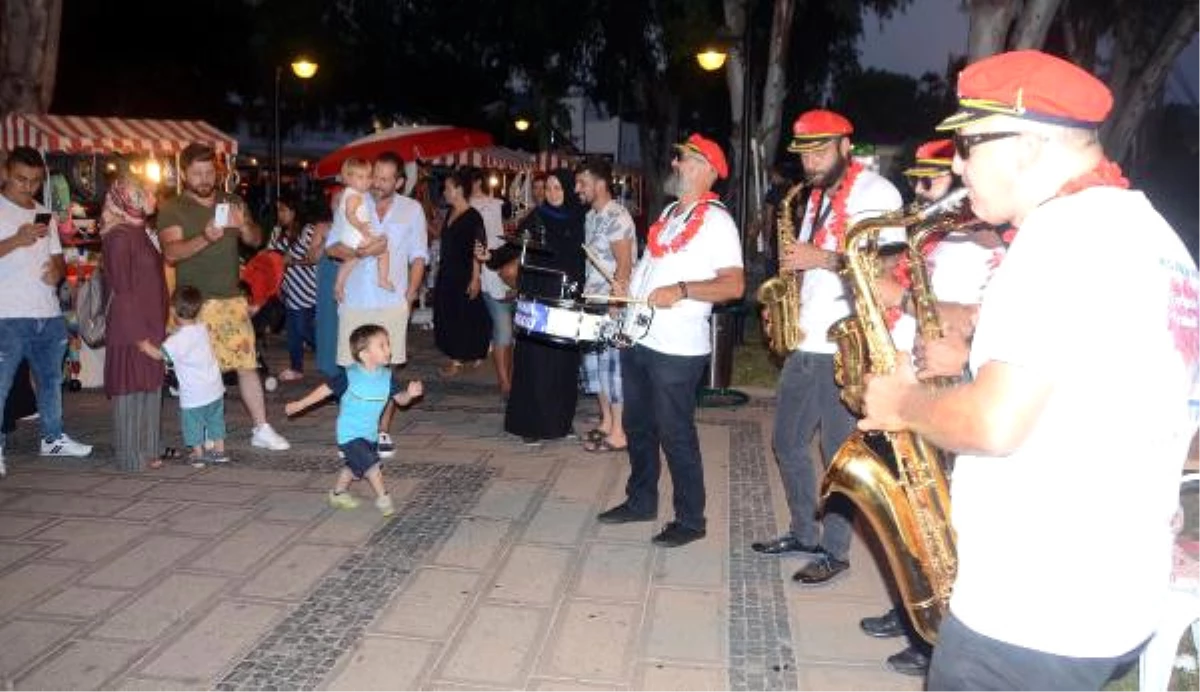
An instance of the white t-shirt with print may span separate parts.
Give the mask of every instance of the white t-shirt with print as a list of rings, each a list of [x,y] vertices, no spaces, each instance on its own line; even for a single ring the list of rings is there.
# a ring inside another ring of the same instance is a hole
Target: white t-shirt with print
[[[54,255],[59,255],[63,252],[56,228],[52,222],[46,235],[29,246],[17,248],[0,258],[0,319],[28,318],[43,319],[58,317],[62,314],[55,287],[47,285],[42,279],[46,263]],[[34,208],[26,209],[14,204],[0,193],[0,240],[5,240],[16,235],[20,226],[34,222],[36,214],[49,211],[37,202]]]
[[[179,383],[179,396],[181,408],[188,409],[201,407],[223,397],[225,390],[221,374],[213,352],[207,327],[200,324],[189,324],[182,326],[165,340],[161,350],[169,357]]]
[[[678,251],[655,259],[647,248],[632,272],[629,294],[635,298],[644,298],[655,288],[672,285],[682,281],[706,281],[716,277],[717,269],[743,267],[740,238],[735,222],[722,207],[710,203],[697,234]],[[664,354],[686,356],[706,355],[711,352],[709,316],[712,310],[712,303],[685,299],[668,308],[655,309],[648,331],[637,343]],[[683,212],[667,223],[660,238],[665,245],[683,229],[690,214]]]
[[[505,243],[503,232],[503,203],[499,199],[488,196],[476,196],[469,199],[470,205],[478,211],[483,219],[488,249],[496,249]],[[481,290],[493,298],[500,300],[505,298],[509,289],[497,272],[484,265],[481,269]]]
[[[1179,474],[1197,423],[1198,273],[1181,241],[1140,192],[1093,187],[1044,204],[1029,215],[987,287],[969,360],[974,374],[991,363],[1003,363],[1035,376],[1053,388],[1026,439],[1006,458],[958,455],[952,482],[952,517],[958,540],[958,572],[950,608],[969,628],[994,639],[1059,655],[1077,657],[1110,657],[1128,652],[1152,634],[1159,620],[1172,562],[1171,518],[1177,506]]]
[[[836,343],[828,339],[827,330],[838,320],[851,314],[850,294],[838,273],[815,267],[803,273],[799,322],[805,335],[798,349],[803,351],[831,354],[837,351]],[[863,170],[855,181],[846,202],[846,209],[850,218],[846,224],[847,232],[857,221],[894,211],[902,206],[901,195],[888,180],[869,170]],[[820,210],[805,210],[799,236],[799,241],[810,242],[814,236],[812,225],[832,202],[832,195],[822,195]],[[904,241],[904,228],[889,229],[880,232],[879,241],[885,243]],[[841,252],[833,233],[828,233],[822,249]],[[824,226],[828,227],[836,221],[836,213],[831,210],[825,218]]]
[[[585,243],[609,276],[615,276],[617,265],[616,257],[612,247],[613,243],[633,239],[635,235],[634,221],[627,210],[615,200],[609,200],[601,210],[589,209],[585,222]],[[602,273],[588,260],[584,290],[585,294],[609,295],[612,286]]]

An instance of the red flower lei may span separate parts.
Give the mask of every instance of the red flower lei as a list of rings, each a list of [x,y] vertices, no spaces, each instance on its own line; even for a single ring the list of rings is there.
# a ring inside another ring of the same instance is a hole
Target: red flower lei
[[[648,232],[647,248],[653,258],[660,258],[666,254],[678,252],[690,242],[698,232],[702,224],[710,202],[719,200],[719,196],[712,192],[706,192],[694,203],[690,206],[687,212],[688,217],[684,229],[665,245],[659,242],[659,237],[669,221],[676,215],[672,212],[678,207],[678,204],[668,208],[650,228]]]
[[[848,216],[846,208],[848,198],[859,175],[864,169],[863,164],[852,160],[831,202],[831,210],[832,218],[826,221],[819,229],[815,229],[812,241],[813,245],[824,250],[826,240],[831,232],[834,236],[836,244],[836,251],[841,251],[847,228]],[[824,190],[820,190],[812,212],[814,220],[823,200]]]

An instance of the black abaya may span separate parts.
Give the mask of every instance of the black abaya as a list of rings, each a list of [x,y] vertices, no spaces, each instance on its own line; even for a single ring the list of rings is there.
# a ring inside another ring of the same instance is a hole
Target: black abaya
[[[472,207],[447,224],[442,233],[438,275],[434,290],[434,313],[435,341],[437,348],[451,359],[462,362],[484,359],[487,355],[491,336],[491,322],[481,293],[473,299],[468,299],[467,292],[475,262],[474,246],[477,241],[486,245],[486,236],[481,215]]]

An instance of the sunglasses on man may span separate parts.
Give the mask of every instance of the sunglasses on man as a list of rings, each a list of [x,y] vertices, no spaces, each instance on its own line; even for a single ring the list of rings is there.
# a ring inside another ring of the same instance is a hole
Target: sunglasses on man
[[[1001,132],[990,132],[968,135],[956,132],[953,136],[953,142],[956,154],[960,159],[965,160],[969,159],[972,147],[989,142],[1023,135],[1026,132],[1003,131]]]

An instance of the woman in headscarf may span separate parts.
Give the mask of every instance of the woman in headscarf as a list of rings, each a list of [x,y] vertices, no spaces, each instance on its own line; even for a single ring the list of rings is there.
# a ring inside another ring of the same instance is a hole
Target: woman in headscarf
[[[114,445],[118,466],[125,471],[140,471],[146,466],[158,469],[162,464],[160,442],[161,396],[164,374],[163,364],[143,353],[138,346],[143,339],[159,345],[164,340],[168,302],[162,257],[148,234],[147,219],[156,208],[154,195],[131,178],[122,177],[115,180],[107,193],[101,214],[102,268],[110,297],[105,338],[104,390],[113,403]]]
[[[459,374],[465,365],[477,367],[487,355],[491,334],[491,323],[481,293],[480,262],[476,259],[474,247],[477,242],[487,243],[482,216],[467,201],[471,189],[469,173],[464,170],[459,170],[444,180],[443,195],[450,208],[449,216],[442,231],[437,284],[434,290],[434,322],[436,347],[450,359],[439,371],[445,378]]]
[[[533,335],[518,335],[515,346],[512,390],[507,404],[504,427],[507,432],[521,437],[527,445],[537,445],[542,440],[563,438],[571,433],[578,393],[578,377],[581,355],[578,345],[556,345]],[[577,286],[582,286],[585,268],[583,251],[585,210],[574,193],[574,175],[566,169],[557,169],[547,177],[545,183],[545,200],[520,223],[518,234],[527,233],[540,242],[544,234],[544,249],[527,253],[526,263],[563,272]],[[522,268],[518,281],[520,295],[558,299],[562,284],[559,277]]]

